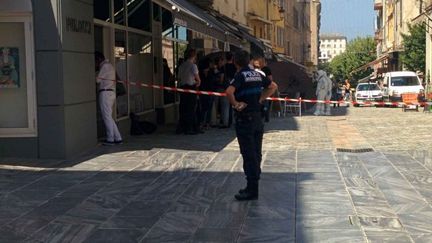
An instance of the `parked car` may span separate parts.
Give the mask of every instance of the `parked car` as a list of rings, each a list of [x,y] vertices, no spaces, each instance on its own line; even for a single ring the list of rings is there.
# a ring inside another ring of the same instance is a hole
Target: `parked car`
[[[424,94],[424,88],[421,83],[419,78],[415,72],[407,71],[398,71],[396,72],[389,72],[384,75],[383,83],[384,87],[383,92],[384,100],[392,102],[398,102],[402,101],[402,94],[407,93],[415,93],[419,95],[420,100]]]
[[[355,101],[357,102],[372,101],[379,102],[383,101],[383,95],[382,91],[378,85],[377,83],[372,83],[368,82],[370,83],[359,83],[356,88],[355,93]],[[359,104],[354,105],[359,107]]]

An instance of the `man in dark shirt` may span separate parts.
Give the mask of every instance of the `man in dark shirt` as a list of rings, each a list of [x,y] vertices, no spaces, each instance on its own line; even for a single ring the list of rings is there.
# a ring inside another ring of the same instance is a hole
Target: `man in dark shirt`
[[[260,178],[261,171],[262,149],[262,142],[264,130],[264,125],[261,116],[261,110],[263,102],[276,91],[277,85],[256,71],[252,70],[248,65],[250,60],[249,55],[246,51],[241,51],[235,54],[234,62],[240,70],[235,76],[226,91],[227,96],[231,104],[235,110],[236,128],[236,132],[243,160],[243,168],[246,176],[247,184],[246,188],[241,190],[234,196],[238,200],[254,200],[258,199],[258,182]]]
[[[199,74],[201,81],[200,91],[208,91],[212,92],[215,91],[214,84],[214,80],[212,74],[210,70],[210,62],[208,58],[205,58],[200,61],[199,66]],[[206,129],[210,128],[212,112],[214,100],[214,96],[204,95],[204,94],[199,96],[200,105],[201,107],[201,111],[200,118],[201,128]]]
[[[224,76],[225,82],[224,81],[225,88],[224,86],[225,90],[229,85],[229,84],[234,77],[237,72],[237,68],[233,60],[233,54],[230,52],[229,52],[225,54],[226,62],[224,66]],[[228,126],[231,126],[233,119],[233,110],[230,106],[229,109],[229,113]]]

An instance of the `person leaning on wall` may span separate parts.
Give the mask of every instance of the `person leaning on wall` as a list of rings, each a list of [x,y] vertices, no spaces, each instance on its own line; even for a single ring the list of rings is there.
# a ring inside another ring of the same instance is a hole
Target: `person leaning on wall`
[[[103,145],[111,146],[122,143],[122,138],[117,126],[113,118],[113,108],[116,98],[116,73],[114,68],[111,63],[107,60],[103,54],[99,52],[95,52],[95,67],[98,72],[96,82],[98,85],[98,92],[100,107],[102,118],[104,122],[106,130],[106,139],[103,143]]]

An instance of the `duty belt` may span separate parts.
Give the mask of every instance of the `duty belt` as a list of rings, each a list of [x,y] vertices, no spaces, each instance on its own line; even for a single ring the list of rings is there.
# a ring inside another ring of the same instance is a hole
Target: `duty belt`
[[[100,92],[109,91],[115,91],[112,89],[102,89],[98,90],[99,94]]]
[[[251,121],[255,118],[256,118],[260,119],[262,115],[261,112],[236,112],[235,115],[236,120],[239,121]]]

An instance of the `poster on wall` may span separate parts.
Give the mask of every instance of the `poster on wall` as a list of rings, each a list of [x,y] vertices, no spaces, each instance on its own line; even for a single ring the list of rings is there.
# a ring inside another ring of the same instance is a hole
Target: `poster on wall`
[[[0,47],[0,88],[16,88],[20,87],[19,70],[19,48],[15,47]]]

